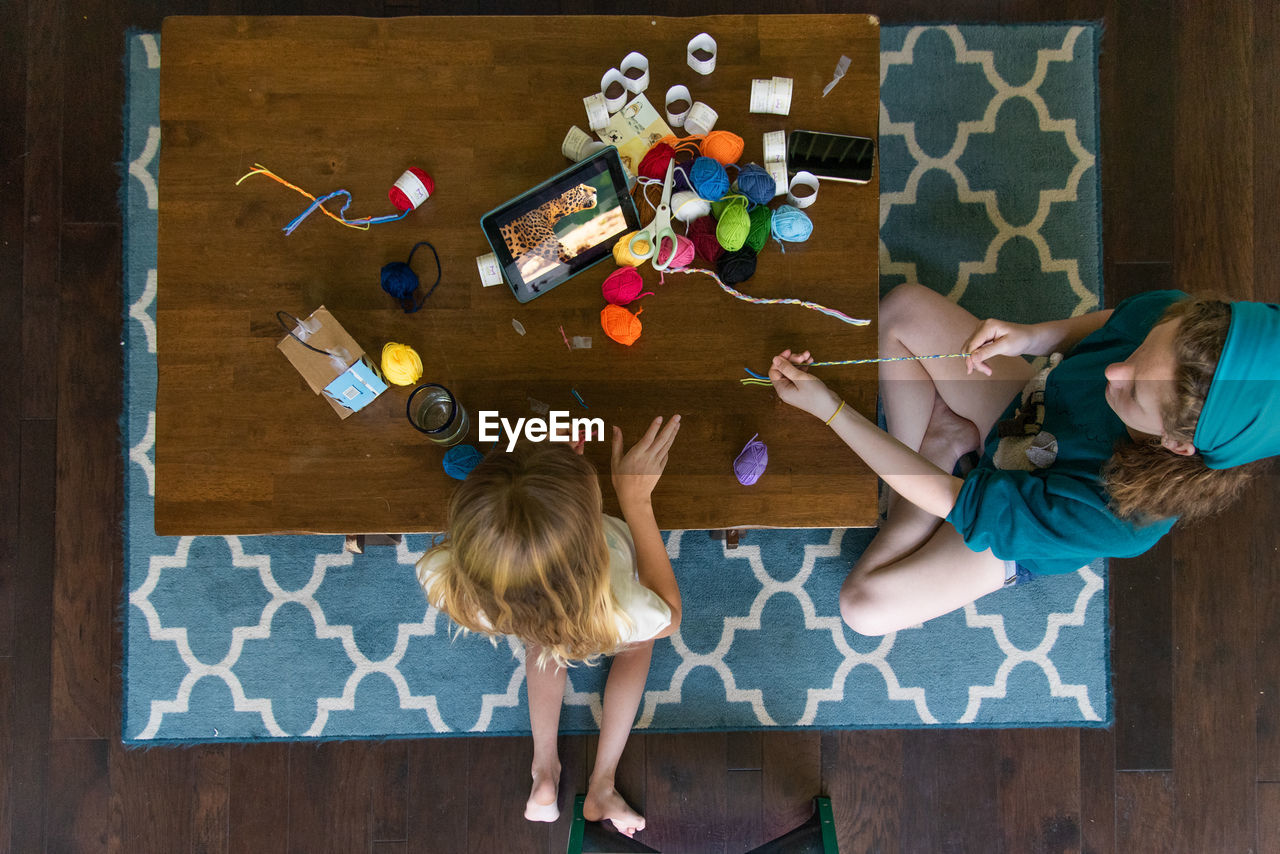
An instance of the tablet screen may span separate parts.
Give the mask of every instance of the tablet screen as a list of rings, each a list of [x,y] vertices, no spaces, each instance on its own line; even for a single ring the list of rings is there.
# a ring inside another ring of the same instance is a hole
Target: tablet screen
[[[482,225],[516,297],[522,302],[535,298],[610,254],[618,236],[640,227],[615,148],[607,148],[542,185],[484,216]]]

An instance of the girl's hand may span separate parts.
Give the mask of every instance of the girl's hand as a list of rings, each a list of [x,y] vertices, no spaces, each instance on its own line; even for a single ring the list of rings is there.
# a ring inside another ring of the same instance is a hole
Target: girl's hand
[[[994,356],[1001,355],[1020,356],[1031,351],[1033,344],[1032,330],[1029,326],[993,318],[989,318],[981,322],[963,345],[962,351],[970,354],[966,359],[967,374],[976,369],[989,377],[993,370],[984,362]]]
[[[648,504],[651,494],[667,464],[669,450],[680,427],[680,415],[675,414],[663,429],[661,416],[654,419],[644,436],[624,455],[621,427],[614,426],[612,452],[612,479],[619,502],[624,508],[637,503]]]
[[[774,358],[769,370],[769,377],[780,399],[822,420],[828,419],[838,408],[841,400],[824,383],[800,367],[812,362],[809,352],[794,355],[789,348]]]

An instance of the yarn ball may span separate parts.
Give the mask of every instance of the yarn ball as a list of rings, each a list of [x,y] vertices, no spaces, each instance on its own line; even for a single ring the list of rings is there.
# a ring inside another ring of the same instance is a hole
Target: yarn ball
[[[423,374],[423,364],[418,354],[408,345],[388,341],[381,353],[381,371],[386,380],[396,385],[407,386],[416,383]]]
[[[776,186],[774,178],[761,166],[751,163],[741,169],[738,175],[736,184],[739,192],[746,196],[751,203],[758,205],[766,204],[773,199],[776,194]]]
[[[638,258],[631,252],[629,247],[631,238],[638,232],[630,232],[617,240],[613,247],[612,252],[615,261],[620,267],[625,266],[635,267],[643,263],[643,259]]]
[[[750,218],[743,205],[732,205],[725,208],[720,216],[716,231],[716,236],[722,247],[730,253],[743,248],[750,231]]]
[[[444,455],[443,466],[446,473],[451,477],[458,480],[465,480],[471,472],[484,459],[484,454],[474,446],[462,444],[449,448]]]
[[[659,142],[651,147],[643,157],[637,168],[638,175],[660,181],[665,179],[668,165],[675,155],[675,149],[667,143]]]
[[[716,237],[716,220],[710,216],[705,216],[693,221],[689,228],[689,237],[695,248],[696,254],[713,265],[724,251]]]
[[[602,292],[606,301],[614,305],[627,305],[643,295],[650,295],[642,293],[644,286],[640,273],[634,267],[623,267],[608,275],[602,285]]]
[[[691,161],[682,163],[679,158],[679,154],[677,154],[676,161],[677,165],[673,172],[673,191],[691,191],[692,187],[689,176],[689,172]]]
[[[659,263],[665,264],[671,269],[682,269],[688,266],[694,259],[696,251],[693,241],[682,235],[676,235],[676,245],[673,253],[669,242],[664,242],[659,251],[658,256]],[[669,263],[668,256],[673,256]]]
[[[707,134],[702,141],[701,150],[704,155],[713,158],[725,166],[736,162],[742,154],[744,149],[744,143],[743,138],[729,131],[719,130]]]
[[[694,191],[703,198],[709,201],[715,201],[721,199],[728,191],[730,181],[723,165],[713,158],[702,156],[694,161],[690,171],[690,176]]]
[[[398,186],[393,185],[389,190],[388,196],[394,207],[400,211],[407,211],[414,208],[413,203]],[[428,197],[435,193],[434,181],[428,173],[416,167],[410,167],[407,172],[412,173],[425,187]]]
[[[706,215],[711,211],[710,203],[694,192],[685,190],[673,194],[671,201],[672,215],[682,221],[688,223]]]
[[[411,295],[419,286],[419,279],[417,275],[407,263],[397,261],[388,263],[382,267],[380,276],[382,289],[392,297],[403,302],[410,299]]]
[[[722,281],[727,284],[736,284],[747,280],[755,273],[757,256],[755,252],[749,248],[744,247],[738,250],[724,253],[717,261],[717,272]]]
[[[601,324],[604,331],[610,338],[627,346],[631,345],[640,337],[642,326],[638,316],[643,310],[634,314],[619,305],[609,304],[601,311]]]
[[[808,239],[813,229],[813,224],[810,218],[801,210],[789,204],[782,204],[774,211],[771,226],[772,236],[779,241],[802,242]]]
[[[773,213],[769,208],[759,204],[749,212],[749,230],[745,244],[758,253],[766,244],[770,235],[770,229]]]
[[[768,454],[767,447],[762,441],[758,440],[758,433],[749,440],[735,460],[733,466],[738,481],[745,486],[754,485],[764,473],[768,463]]]

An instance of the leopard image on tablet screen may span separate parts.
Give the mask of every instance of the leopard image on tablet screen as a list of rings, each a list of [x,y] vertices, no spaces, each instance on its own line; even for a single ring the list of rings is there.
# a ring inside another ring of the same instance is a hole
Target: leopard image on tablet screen
[[[583,182],[532,210],[526,212],[500,228],[500,232],[513,258],[517,259],[522,275],[528,280],[535,279],[546,269],[558,263],[567,264],[576,253],[557,236],[554,226],[572,215],[595,208],[597,203],[597,189],[589,184]]]

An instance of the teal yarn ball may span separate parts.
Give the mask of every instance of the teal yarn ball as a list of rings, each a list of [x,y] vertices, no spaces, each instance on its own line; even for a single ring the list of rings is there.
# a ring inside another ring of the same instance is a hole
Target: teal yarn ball
[[[700,156],[693,163],[690,173],[690,177],[693,189],[700,197],[713,202],[719,200],[728,192],[730,182],[724,166],[718,161],[710,157]]]
[[[443,459],[443,466],[446,473],[451,477],[458,480],[465,480],[471,472],[484,458],[484,454],[472,445],[455,445],[446,452]]]

